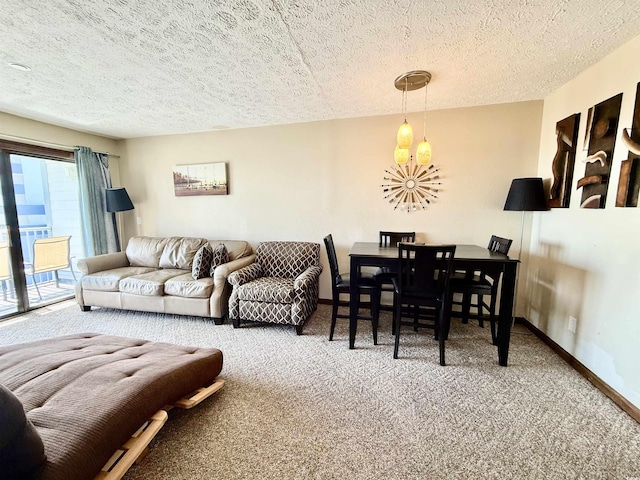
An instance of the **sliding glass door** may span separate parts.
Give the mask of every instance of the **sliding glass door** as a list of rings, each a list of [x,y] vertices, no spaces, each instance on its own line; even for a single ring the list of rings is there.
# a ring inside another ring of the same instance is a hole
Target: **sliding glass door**
[[[73,296],[77,275],[76,260],[84,256],[78,196],[78,189],[75,164],[67,159],[63,160],[40,157],[35,155],[3,151],[2,156],[2,211],[0,237],[0,284],[3,288],[0,300],[0,317],[27,310]],[[2,245],[6,245],[7,268],[1,266],[4,259]]]
[[[18,312],[18,301],[15,288],[16,283],[13,276],[11,231],[5,215],[5,206],[4,197],[11,198],[13,194],[12,191],[6,191],[12,185],[5,185],[5,168],[2,168],[1,184],[2,188],[2,194],[0,198],[0,286],[2,293],[0,299],[0,315],[9,315]],[[3,156],[0,160],[4,165],[8,160],[8,156]]]

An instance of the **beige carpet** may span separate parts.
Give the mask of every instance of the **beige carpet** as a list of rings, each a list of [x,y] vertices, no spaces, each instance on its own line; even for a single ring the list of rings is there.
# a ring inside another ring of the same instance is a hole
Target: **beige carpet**
[[[98,309],[83,314],[74,306],[44,313],[31,312],[25,320],[0,323],[0,345],[77,332],[99,332],[190,345],[219,347],[224,353],[226,387],[211,399],[190,411],[172,411],[168,422],[153,443],[150,454],[127,474],[126,479],[475,479],[479,478],[558,479],[630,479],[640,476],[640,427],[524,328],[517,327],[512,339],[508,368],[499,367],[488,328],[455,324],[447,345],[447,367],[438,366],[437,344],[427,332],[403,334],[399,360],[393,360],[389,317],[382,319],[380,345],[372,346],[370,325],[361,321],[356,350],[347,350],[347,321],[339,321],[334,342],[328,342],[330,307],[321,305],[299,338],[291,327],[270,326],[234,329],[229,325],[217,326],[203,319]]]

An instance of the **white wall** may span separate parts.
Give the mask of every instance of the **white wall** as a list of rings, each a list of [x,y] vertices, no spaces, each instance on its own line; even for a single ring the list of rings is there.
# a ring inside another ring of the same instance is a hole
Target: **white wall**
[[[396,132],[402,120],[399,115],[383,116],[193,134],[142,138],[125,140],[122,150],[122,180],[135,206],[134,212],[125,212],[126,234],[200,236],[211,239],[244,239],[254,244],[269,240],[301,240],[321,243],[325,235],[333,233],[341,268],[348,269],[348,250],[354,241],[377,241],[379,230],[417,231],[418,241],[487,244],[491,234],[514,238],[516,250],[520,231],[520,213],[502,211],[512,178],[535,175],[538,154],[541,116],[541,101],[428,112],[428,136],[432,145],[434,163],[441,167],[442,185],[438,200],[426,210],[408,214],[393,210],[383,198],[381,186],[385,169],[392,164]],[[177,164],[228,162],[230,196],[174,197],[171,169]],[[321,298],[332,298],[324,245],[321,258],[325,269],[321,279]],[[422,114],[408,116],[418,138],[422,134]],[[143,224],[134,223],[139,216]]]
[[[621,127],[631,127],[637,85],[640,80],[640,36],[617,50],[547,97],[544,102],[538,175],[548,179],[552,178],[551,167],[556,148],[555,123],[572,114],[581,112],[579,137],[570,208],[538,213],[534,215],[531,249],[532,256],[526,291],[530,299],[529,308],[525,315],[534,324],[633,404],[640,407],[640,376],[637,372],[640,365],[640,258],[638,251],[640,236],[640,208],[615,208],[615,201],[621,162],[627,158],[628,151],[621,140]],[[577,181],[584,176],[585,165],[582,161],[586,156],[581,147],[585,132],[587,109],[621,92],[623,97],[607,200],[605,209],[597,210],[579,209],[581,190],[576,190]],[[578,318],[576,334],[568,330],[568,316]]]

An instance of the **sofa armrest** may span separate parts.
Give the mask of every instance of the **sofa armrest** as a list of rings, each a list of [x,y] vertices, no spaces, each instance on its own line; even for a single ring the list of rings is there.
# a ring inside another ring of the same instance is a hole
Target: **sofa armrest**
[[[79,270],[85,275],[91,274],[96,272],[129,266],[129,262],[125,252],[118,252],[116,253],[105,254],[78,260],[77,265]]]
[[[228,277],[229,283],[234,286],[239,286],[249,282],[263,276],[263,271],[261,266],[255,262],[251,264],[231,273]]]
[[[214,273],[214,289],[224,285],[230,274],[244,267],[251,265],[255,260],[256,254],[251,255],[234,260],[221,265],[215,268]]]
[[[299,293],[306,291],[313,285],[317,283],[320,275],[322,272],[322,266],[310,266],[294,280],[294,292]]]

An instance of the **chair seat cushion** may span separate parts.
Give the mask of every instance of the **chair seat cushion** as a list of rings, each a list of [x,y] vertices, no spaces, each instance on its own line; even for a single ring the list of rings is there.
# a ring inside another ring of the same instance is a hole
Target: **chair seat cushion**
[[[171,278],[164,283],[164,294],[167,295],[189,298],[206,298],[210,297],[212,292],[214,283],[213,278],[208,276],[197,280],[193,279],[192,274],[187,273]]]
[[[276,303],[292,303],[294,299],[294,279],[274,277],[261,277],[238,287],[237,286],[238,298],[243,301],[269,302]]]
[[[149,272],[153,272],[157,268],[147,267],[122,267],[117,269],[106,270],[86,275],[81,280],[83,289],[97,291],[102,291],[115,292],[119,291],[119,287],[121,280],[131,276],[144,274]]]
[[[361,285],[372,286],[376,284],[376,279],[373,273],[366,272],[362,272],[359,278],[358,283]],[[341,274],[340,273],[338,277],[336,282],[338,287],[349,287],[350,283],[350,274],[348,273]]]
[[[120,292],[138,295],[149,296],[160,296],[164,294],[164,285],[167,280],[185,274],[185,270],[175,269],[162,269],[139,275],[125,278],[120,283]]]
[[[474,275],[467,280],[466,273],[462,272],[455,272],[450,279],[450,284],[451,288],[455,291],[459,291],[461,289],[486,289],[491,290],[492,284],[489,280],[485,279],[478,275]]]

